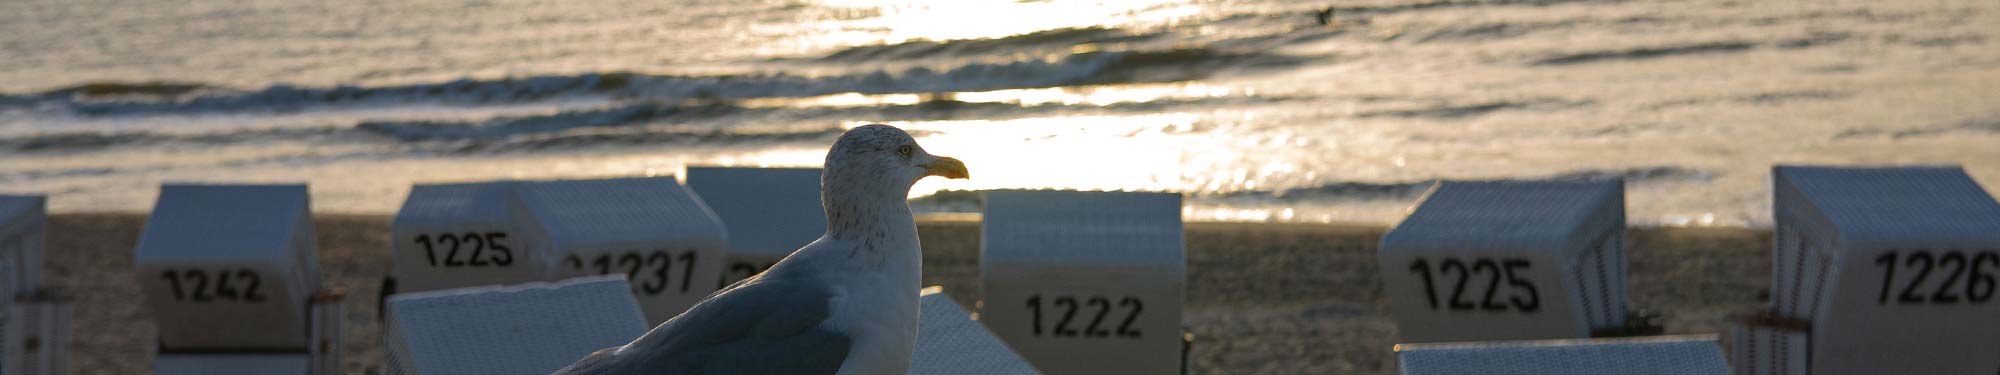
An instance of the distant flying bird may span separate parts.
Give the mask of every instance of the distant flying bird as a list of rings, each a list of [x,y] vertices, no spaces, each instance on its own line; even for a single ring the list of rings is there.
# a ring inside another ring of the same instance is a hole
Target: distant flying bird
[[[921,278],[921,256],[915,222],[906,200],[913,182],[929,176],[964,179],[969,174],[960,160],[928,154],[905,131],[886,125],[867,125],[848,130],[835,141],[824,162],[821,193],[829,228],[820,238],[798,250],[763,273],[726,287],[632,342],[592,353],[555,374],[904,374],[910,366],[918,324],[918,306]]]

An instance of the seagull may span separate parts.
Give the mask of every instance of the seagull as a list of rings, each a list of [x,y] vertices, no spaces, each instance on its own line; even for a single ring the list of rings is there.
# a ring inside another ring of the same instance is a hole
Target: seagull
[[[914,219],[906,200],[913,183],[930,175],[963,180],[969,174],[961,160],[928,154],[902,129],[878,124],[851,128],[836,140],[825,158],[820,191],[829,228],[820,238],[797,250],[766,271],[715,292],[680,315],[665,322],[630,343],[597,351],[554,373],[560,375],[659,374],[905,374],[910,365],[918,326],[918,305],[921,283],[921,253]]]

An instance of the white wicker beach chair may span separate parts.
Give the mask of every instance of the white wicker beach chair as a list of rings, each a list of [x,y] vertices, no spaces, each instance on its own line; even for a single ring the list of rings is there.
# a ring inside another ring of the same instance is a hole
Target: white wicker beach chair
[[[1623,328],[1626,316],[1623,182],[1446,182],[1437,183],[1420,201],[1409,216],[1383,236],[1378,256],[1386,293],[1403,342],[1433,342],[1575,338],[1591,337],[1593,331]]]
[[[319,286],[316,245],[306,185],[165,185],[138,242],[135,257],[138,282],[157,323],[162,352],[233,352],[237,351],[306,352],[309,337],[308,302]]]
[[[1774,233],[1772,313],[1810,324],[1810,373],[1820,374],[2000,374],[2000,318],[2000,220],[2000,205],[1959,167],[1845,168],[1781,166],[1773,168]]]
[[[1030,364],[942,291],[942,287],[929,287],[922,290],[920,326],[912,365],[907,374],[912,375],[1031,375],[1040,374]]]
[[[582,277],[558,282],[466,288],[401,294],[389,298],[383,336],[386,358],[385,368],[392,374],[414,375],[467,374],[549,374],[597,350],[622,345],[642,335],[648,329],[641,310],[622,275]]]
[[[540,245],[547,240],[536,236],[539,231],[528,230],[535,222],[516,194],[513,181],[427,185],[415,185],[392,224],[393,246],[391,274],[397,292],[413,292],[490,285],[515,284],[548,279],[543,275],[553,263]]]
[[[821,203],[820,168],[765,168],[687,167],[687,186],[696,192],[724,224],[729,233],[729,250],[719,286],[725,286],[761,272],[817,238],[827,230],[827,224]]]
[[[562,278],[586,275],[621,273],[627,275],[633,292],[645,312],[648,324],[658,324],[674,317],[715,290],[727,244],[723,225],[699,198],[670,177],[520,182],[517,186],[521,198],[535,221],[536,238],[546,238],[541,251],[551,256],[549,277]]]
[[[1181,320],[1186,270],[1180,195],[1153,193],[1037,191],[994,191],[985,193],[980,266],[983,296],[979,319],[1043,372],[1054,374],[1172,374],[1182,368]]]

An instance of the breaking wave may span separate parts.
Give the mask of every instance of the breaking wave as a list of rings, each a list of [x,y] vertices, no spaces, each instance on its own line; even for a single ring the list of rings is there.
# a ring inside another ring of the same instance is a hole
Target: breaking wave
[[[1587,51],[1554,55],[1534,60],[1530,65],[1545,66],[1557,66],[1627,60],[1638,60],[1697,55],[1738,53],[1750,51],[1762,46],[1783,49],[1798,49],[1824,46],[1849,40],[1852,36],[1842,33],[1825,33],[1821,32],[1798,37],[1765,42],[1743,41],[1717,41],[1611,50]]]
[[[844,107],[815,106],[811,107],[747,107],[725,102],[666,103],[654,101],[645,101],[602,108],[570,110],[544,115],[502,117],[482,120],[465,120],[365,121],[355,127],[360,130],[409,142],[498,139],[530,135],[669,124],[681,124],[728,118],[731,123],[790,123],[862,119],[874,121],[943,120],[957,118],[1002,119],[1059,114],[1118,112],[1142,113],[1172,108],[1280,102],[1303,99],[1294,97],[1239,96],[1235,97],[1180,98],[1160,99],[1142,102],[1122,102],[1099,105],[1054,103],[1022,104],[1003,102],[970,102],[941,99],[908,104]]]
[[[1439,180],[1432,179],[1406,182],[1338,182],[1306,187],[1265,190],[1247,190],[1211,193],[1190,193],[1189,200],[1199,202],[1259,202],[1289,204],[1311,202],[1369,201],[1376,200],[1411,200],[1420,196]],[[1642,184],[1699,181],[1708,181],[1717,176],[1715,172],[1672,166],[1661,166],[1610,170],[1582,170],[1546,176],[1505,180],[1512,181],[1606,181],[1622,179],[1628,184]],[[912,208],[928,212],[976,212],[980,206],[982,191],[944,190],[931,195],[912,200]]]
[[[1354,117],[1361,118],[1385,117],[1408,118],[1453,119],[1479,116],[1503,110],[1547,110],[1580,107],[1591,103],[1587,101],[1570,101],[1559,99],[1537,99],[1522,101],[1499,101],[1470,104],[1444,104],[1408,109],[1379,110],[1356,113]]]
[[[568,134],[465,142],[448,150],[447,153],[470,154],[553,151],[590,149],[595,150],[604,147],[666,146],[701,147],[724,147],[758,144],[813,142],[829,143],[840,135],[845,129],[835,127],[815,130],[777,131],[677,130],[649,130],[645,131]]]
[[[1153,38],[1162,34],[1136,34],[1120,28],[1085,27],[1081,28],[1062,28],[995,38],[941,40],[915,40],[893,44],[856,46],[836,51],[814,59],[821,62],[847,62],[889,60],[899,60],[976,55],[1007,54],[1033,50],[1067,50],[1077,44],[1134,42]]]
[[[1246,190],[1203,195],[1210,199],[1241,199],[1270,200],[1285,202],[1331,200],[1405,199],[1419,196],[1439,180],[1433,179],[1417,181],[1380,183],[1370,182],[1339,182],[1307,187],[1267,190]],[[1610,170],[1581,170],[1546,176],[1511,179],[1505,180],[1534,181],[1605,181],[1622,179],[1629,184],[1637,184],[1684,181],[1708,181],[1716,175],[1712,172],[1673,166],[1651,167]]]
[[[14,137],[0,138],[0,149],[20,153],[47,153],[94,150],[118,146],[173,144],[200,145],[223,145],[244,142],[284,140],[299,140],[304,138],[329,136],[342,132],[341,128],[277,128],[208,133],[172,133],[148,131],[96,132],[79,131],[36,134]]]
[[[465,79],[440,83],[388,86],[305,87],[280,85],[245,92],[198,84],[169,84],[130,86],[83,85],[34,94],[0,97],[0,104],[14,106],[56,102],[81,115],[159,114],[257,111],[264,112],[293,112],[328,106],[386,106],[420,104],[469,105],[527,102],[569,98],[658,99],[737,99],[816,96],[843,93],[879,94],[952,92],[1089,85],[1172,82],[1201,79],[1221,72],[1297,65],[1308,58],[1253,52],[1242,52],[1203,48],[1185,48],[1147,51],[1092,51],[1052,58],[966,64],[946,69],[923,67],[829,76],[808,76],[783,73],[695,76],[618,72],[479,80]]]

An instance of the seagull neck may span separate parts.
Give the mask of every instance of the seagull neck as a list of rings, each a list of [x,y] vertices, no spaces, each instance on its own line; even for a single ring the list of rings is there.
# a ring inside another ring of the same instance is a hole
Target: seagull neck
[[[829,202],[825,204],[829,226],[827,232],[829,237],[842,240],[867,241],[893,235],[901,231],[914,231],[913,217],[906,201],[899,199],[879,199],[865,199],[841,203]]]

